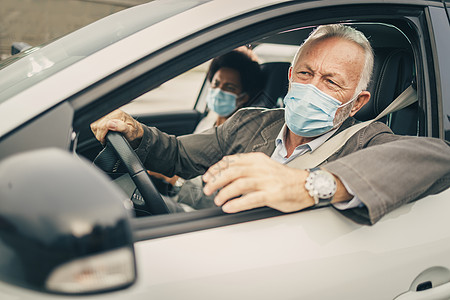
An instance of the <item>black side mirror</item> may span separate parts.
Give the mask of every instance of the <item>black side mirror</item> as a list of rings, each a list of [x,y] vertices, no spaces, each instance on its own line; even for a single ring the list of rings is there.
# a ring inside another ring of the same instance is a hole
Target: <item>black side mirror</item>
[[[26,50],[32,47],[28,44],[24,42],[14,42],[11,47],[11,55],[14,55],[21,52]]]
[[[0,280],[15,285],[44,292],[71,294],[82,294],[104,292],[127,287],[135,281],[136,275],[133,243],[129,220],[131,213],[126,207],[125,197],[120,190],[113,185],[105,175],[93,167],[87,162],[61,150],[53,149],[44,149],[15,155],[0,162]]]

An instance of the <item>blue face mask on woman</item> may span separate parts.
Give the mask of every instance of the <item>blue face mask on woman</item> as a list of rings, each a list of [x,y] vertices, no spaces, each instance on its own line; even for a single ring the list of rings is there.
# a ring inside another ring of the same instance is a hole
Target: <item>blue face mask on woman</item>
[[[226,92],[218,88],[213,89],[209,89],[206,99],[208,108],[216,112],[219,116],[226,117],[230,115],[235,111],[236,107],[236,103],[237,95],[229,92]]]
[[[341,115],[340,120],[335,121],[335,117],[337,109],[346,106],[354,101],[358,95],[343,105],[341,102],[319,90],[318,88],[310,84],[304,84],[292,82],[290,89],[284,99],[285,109],[285,119],[287,126],[294,134],[305,137],[313,137],[321,135],[340,125],[348,116],[351,110],[351,105],[346,113]]]

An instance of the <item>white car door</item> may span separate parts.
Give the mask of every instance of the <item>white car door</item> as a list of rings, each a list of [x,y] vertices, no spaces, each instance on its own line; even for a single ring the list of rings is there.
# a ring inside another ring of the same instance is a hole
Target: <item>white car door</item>
[[[373,226],[358,225],[344,217],[333,208],[325,208],[286,215],[255,221],[139,242],[135,244],[138,273],[137,296],[153,295],[160,299],[306,299],[392,299],[405,293],[400,299],[448,299],[450,295],[450,217],[448,219],[450,188],[443,192],[404,206],[389,214]],[[426,291],[418,292],[415,290],[429,287]]]

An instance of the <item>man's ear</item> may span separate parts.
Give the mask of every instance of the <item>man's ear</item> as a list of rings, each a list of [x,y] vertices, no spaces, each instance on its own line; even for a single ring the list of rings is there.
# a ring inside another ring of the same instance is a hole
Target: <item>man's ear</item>
[[[355,102],[349,115],[352,117],[365,105],[367,104],[370,99],[370,92],[366,91],[362,91],[359,95]]]

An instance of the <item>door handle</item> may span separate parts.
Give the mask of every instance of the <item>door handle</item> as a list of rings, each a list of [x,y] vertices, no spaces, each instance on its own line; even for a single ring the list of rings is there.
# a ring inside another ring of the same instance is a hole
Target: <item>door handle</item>
[[[427,300],[431,299],[436,300],[446,300],[450,299],[450,271],[444,267],[437,266],[426,269],[422,272],[415,278],[410,287],[408,291],[397,296],[394,300]]]
[[[438,300],[446,300],[450,299],[450,282],[436,287],[432,287],[428,289],[420,291],[409,291],[400,295],[393,300],[431,300],[429,299]]]

